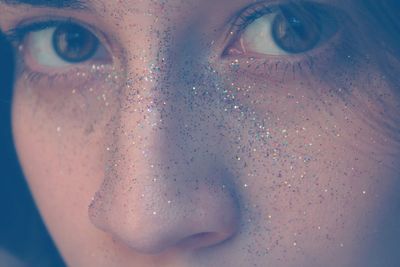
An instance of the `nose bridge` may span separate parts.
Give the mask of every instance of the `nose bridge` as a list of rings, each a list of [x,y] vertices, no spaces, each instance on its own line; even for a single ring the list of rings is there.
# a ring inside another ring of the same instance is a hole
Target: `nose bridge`
[[[123,55],[131,58],[125,63],[130,64],[130,68],[139,68],[140,69],[157,61],[164,56],[165,50],[171,48],[170,43],[179,32],[186,27],[189,22],[191,15],[196,16],[197,12],[192,11],[198,6],[197,0],[165,0],[161,1],[119,1],[119,5],[111,4],[105,4],[97,9],[106,14],[111,13],[112,25],[118,39],[127,53]]]
[[[177,61],[165,55],[160,63],[141,68],[142,73],[135,72],[136,67],[130,67],[129,75],[124,89],[119,99],[120,107],[111,121],[107,130],[107,159],[108,165],[105,179],[110,181],[107,185],[117,191],[124,191],[128,188],[135,191],[135,195],[141,195],[144,199],[143,204],[158,201],[161,194],[170,201],[178,195],[193,195],[193,191],[197,190],[199,182],[204,184],[204,179],[210,184],[210,177],[220,176],[219,180],[211,183],[228,184],[227,176],[222,174],[221,167],[217,163],[216,146],[214,123],[210,123],[212,117],[202,113],[202,109],[193,108],[192,92],[193,88],[190,82],[182,82],[176,74],[179,68]],[[113,192],[112,196],[122,199],[120,194]],[[186,73],[185,79],[190,80],[191,73]],[[185,67],[195,72],[195,68]],[[174,63],[165,62],[169,60]]]
[[[116,238],[130,247],[142,253],[157,253],[172,247],[199,248],[217,244],[234,235],[238,225],[238,205],[233,190],[229,187],[231,177],[215,161],[217,156],[207,149],[209,143],[206,138],[201,139],[192,135],[197,126],[188,125],[191,121],[194,125],[199,117],[191,112],[187,105],[186,98],[176,94],[167,94],[168,79],[160,79],[161,82],[153,82],[153,87],[142,93],[134,88],[131,94],[128,88],[122,99],[119,111],[110,125],[107,161],[108,165],[104,180],[95,197],[89,211],[93,223],[101,229],[112,234]],[[148,82],[141,79],[135,86]],[[157,89],[160,85],[164,89]]]
[[[154,166],[160,163],[160,156],[162,151],[166,152],[169,144],[177,138],[175,129],[179,127],[179,114],[175,112],[178,102],[174,96],[176,92],[176,88],[169,77],[169,73],[173,72],[174,64],[167,64],[167,56],[171,47],[170,43],[174,33],[168,30],[171,25],[164,22],[174,15],[170,11],[168,15],[155,16],[156,12],[166,6],[156,1],[139,1],[133,10],[126,6],[121,6],[120,10],[130,10],[122,13],[122,24],[130,26],[126,29],[122,28],[118,30],[121,37],[120,41],[123,45],[123,53],[122,62],[126,80],[119,96],[120,107],[113,121],[112,133],[108,134],[108,140],[118,153],[113,154],[113,161],[117,160],[118,155],[126,154],[125,165],[141,165],[141,171],[155,172]],[[177,158],[180,154],[174,154]],[[168,138],[169,142],[165,142]]]
[[[179,58],[177,50],[183,48],[175,43],[173,49],[165,49],[168,45],[166,39],[159,41],[164,36],[148,34],[153,38],[145,38],[146,34],[138,35],[143,43],[139,44],[131,40],[125,44],[129,55],[126,65],[127,72],[126,82],[119,97],[119,107],[107,128],[106,161],[104,181],[96,193],[89,210],[90,219],[99,228],[109,233],[132,248],[145,253],[155,253],[182,244],[196,248],[217,244],[232,236],[235,232],[238,224],[238,207],[233,189],[229,186],[231,177],[218,163],[217,147],[211,143],[215,142],[213,124],[208,116],[200,112],[192,100],[192,92],[196,85],[191,83],[196,71],[196,61]],[[184,69],[184,76],[179,72]]]
[[[138,26],[134,35],[125,33],[125,48],[126,56],[125,61],[126,83],[119,98],[120,106],[114,125],[114,133],[110,136],[112,145],[118,145],[119,154],[123,153],[120,148],[130,148],[130,152],[126,152],[131,158],[135,158],[134,162],[141,161],[140,166],[147,166],[150,172],[154,172],[154,166],[175,162],[186,162],[193,157],[193,151],[198,151],[200,144],[198,138],[194,138],[193,133],[198,132],[200,119],[204,115],[193,110],[193,92],[196,88],[196,75],[200,72],[198,69],[199,61],[191,56],[191,50],[198,50],[193,46],[195,33],[189,31],[187,27],[175,27],[173,31],[169,30],[171,26],[163,22],[165,18],[155,18],[151,16],[147,21],[142,21],[144,26]],[[168,172],[172,172],[179,168],[169,168]],[[183,35],[190,38],[182,38]],[[156,5],[159,9],[161,5]]]

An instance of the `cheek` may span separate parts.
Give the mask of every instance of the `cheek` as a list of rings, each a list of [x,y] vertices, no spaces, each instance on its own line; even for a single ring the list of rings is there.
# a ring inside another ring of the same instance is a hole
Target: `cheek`
[[[62,254],[68,259],[90,259],[90,249],[95,244],[102,244],[104,236],[100,234],[90,224],[87,212],[93,194],[99,186],[103,178],[104,158],[104,137],[102,131],[109,115],[105,115],[108,107],[104,103],[103,92],[91,98],[85,98],[82,92],[71,91],[69,87],[42,88],[38,87],[32,88],[25,86],[20,82],[15,89],[13,104],[13,128],[15,143],[23,170],[36,202],[50,232],[61,249]],[[77,243],[82,244],[82,250],[78,252],[86,257],[75,257],[77,252],[75,247]],[[80,233],[84,233],[87,238],[82,239]],[[88,104],[97,107],[86,108]],[[92,87],[101,91],[100,87]],[[114,113],[108,109],[110,114]]]
[[[113,115],[118,101],[116,97],[117,88],[101,82],[93,82],[97,79],[82,79],[78,82],[71,78],[72,82],[59,82],[54,84],[47,82],[41,82],[35,83],[22,76],[16,84],[13,101],[13,129],[18,152],[28,179],[33,176],[44,184],[46,191],[53,197],[60,195],[67,196],[65,194],[54,192],[56,187],[63,188],[67,191],[93,180],[92,176],[97,180],[101,179],[97,172],[101,169],[102,163],[103,135],[102,130]],[[104,81],[100,75],[97,81]],[[56,186],[60,183],[64,186]],[[36,173],[30,176],[29,173]]]
[[[375,227],[376,215],[380,208],[393,193],[388,191],[396,183],[394,178],[400,172],[395,167],[398,144],[393,141],[385,131],[377,131],[360,105],[353,105],[342,96],[331,94],[333,86],[326,83],[311,83],[306,80],[294,83],[278,83],[261,86],[266,82],[243,79],[233,88],[253,88],[241,94],[224,90],[215,93],[216,86],[204,83],[202,87],[210,91],[213,97],[200,98],[195,91],[192,99],[170,104],[180,111],[169,111],[164,118],[166,125],[172,135],[184,126],[189,134],[181,140],[170,139],[171,145],[185,144],[184,153],[190,147],[197,148],[197,155],[214,156],[232,173],[239,197],[243,218],[244,241],[265,247],[264,243],[271,244],[267,249],[285,255],[285,249],[301,245],[306,251],[328,253],[326,247],[341,248],[340,244],[357,245],[358,240],[353,236],[364,236],[369,228]],[[136,140],[124,133],[142,134],[138,122],[150,122],[150,118],[142,116],[147,105],[133,107],[129,94],[124,97],[129,105],[125,106],[119,102],[116,90],[93,83],[79,88],[88,90],[74,90],[66,86],[57,89],[44,87],[36,92],[23,84],[17,85],[13,106],[13,126],[16,145],[25,174],[40,209],[51,232],[66,258],[90,259],[93,247],[112,242],[106,234],[93,227],[88,218],[88,206],[104,180],[105,169],[112,159],[106,158],[108,144],[114,144],[113,133],[130,141]],[[379,110],[378,99],[356,90],[365,86],[352,82],[358,103],[370,103],[367,107]],[[126,119],[112,122],[120,112],[128,114]],[[84,249],[77,251],[75,245],[81,243]],[[163,156],[174,156],[169,152],[164,152]],[[82,239],[79,233],[84,233],[87,238]],[[171,161],[165,160],[166,168]],[[378,87],[384,92],[387,87]],[[81,266],[89,266],[94,264],[88,263]],[[137,120],[131,116],[138,114]]]
[[[320,251],[321,255],[327,252],[326,247],[322,248],[321,244],[339,249],[343,243],[356,246],[364,236],[368,236],[369,229],[377,227],[378,219],[382,213],[381,206],[385,206],[395,196],[390,188],[397,187],[399,145],[397,137],[384,126],[387,122],[387,115],[400,113],[388,96],[391,91],[390,85],[378,76],[372,77],[360,75],[348,81],[346,91],[340,92],[334,83],[318,82],[313,79],[296,80],[292,83],[270,83],[241,77],[231,84],[229,93],[234,96],[233,104],[228,105],[231,132],[224,136],[229,136],[231,151],[225,155],[232,155],[231,165],[241,179],[238,184],[245,203],[253,203],[244,207],[248,220],[268,228],[271,232],[259,235],[260,242],[265,238],[271,241],[280,240],[276,247],[291,247],[297,243],[312,251]],[[377,73],[376,70],[366,70],[366,73]]]

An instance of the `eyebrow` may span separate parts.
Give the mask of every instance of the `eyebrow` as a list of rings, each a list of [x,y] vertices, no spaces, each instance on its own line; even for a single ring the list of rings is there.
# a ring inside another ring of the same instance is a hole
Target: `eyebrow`
[[[85,1],[81,0],[0,0],[0,4],[2,3],[10,5],[30,5],[34,7],[46,7],[64,9],[88,9],[88,8]]]

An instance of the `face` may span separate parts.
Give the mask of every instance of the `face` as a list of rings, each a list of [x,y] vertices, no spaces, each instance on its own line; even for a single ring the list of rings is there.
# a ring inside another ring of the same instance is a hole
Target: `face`
[[[16,146],[26,178],[49,231],[68,266],[141,266],[208,267],[271,266],[277,267],[322,266],[396,266],[400,260],[395,247],[400,237],[399,182],[398,96],[387,77],[379,68],[363,40],[365,32],[355,27],[363,22],[356,4],[331,0],[306,2],[230,0],[131,0],[113,1],[95,0],[63,6],[0,3],[0,27],[10,35],[17,51],[17,76],[14,89],[13,112],[13,129]]]

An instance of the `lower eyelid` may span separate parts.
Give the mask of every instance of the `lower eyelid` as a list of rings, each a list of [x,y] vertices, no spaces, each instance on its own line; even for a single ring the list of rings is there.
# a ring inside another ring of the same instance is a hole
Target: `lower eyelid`
[[[318,71],[322,69],[339,67],[333,65],[342,63],[355,52],[356,48],[348,45],[348,40],[344,35],[343,31],[338,31],[332,39],[327,43],[311,51],[306,53],[287,56],[266,56],[261,54],[249,53],[244,56],[228,56],[222,57],[223,64],[229,68],[233,76],[239,75],[252,76],[256,79],[264,79],[282,82],[286,82],[292,79],[296,79],[304,75],[313,75],[314,71]]]
[[[51,72],[45,72],[32,69],[26,64],[21,64],[17,77],[18,81],[24,83],[28,86],[40,90],[40,88],[54,87],[54,89],[63,88],[67,85],[68,88],[79,88],[77,89],[85,88],[85,84],[86,84],[99,79],[105,82],[115,83],[119,81],[121,77],[116,77],[111,74],[115,72],[114,66],[110,65],[92,63],[94,64],[87,64],[79,66],[72,66],[60,72],[55,71]]]
[[[51,67],[38,64],[32,57],[32,55],[21,46],[16,54],[17,58],[17,68],[19,75],[18,76],[27,81],[32,82],[36,87],[38,83],[42,86],[46,86],[46,83],[56,84],[69,83],[72,87],[76,87],[84,83],[88,80],[93,79],[96,73],[102,72],[102,73],[106,72],[113,73],[115,68],[113,64],[113,60],[107,57],[107,61],[99,60],[93,60],[78,64],[70,64],[66,63],[63,67]]]
[[[36,62],[32,57],[29,51],[23,51],[26,49],[21,48],[18,54],[19,54],[20,61],[23,66],[32,72],[39,73],[43,75],[53,76],[58,74],[61,75],[70,75],[73,73],[77,73],[82,72],[80,73],[90,72],[93,70],[93,66],[96,66],[97,69],[102,68],[100,69],[111,68],[112,66],[112,60],[107,58],[105,61],[101,60],[93,60],[78,64],[74,64],[66,63],[62,66],[54,67],[49,66],[45,66]]]

